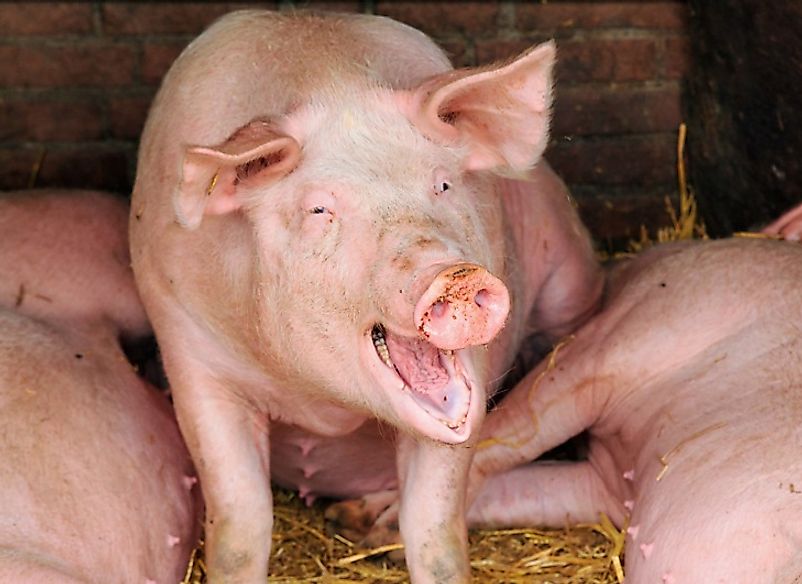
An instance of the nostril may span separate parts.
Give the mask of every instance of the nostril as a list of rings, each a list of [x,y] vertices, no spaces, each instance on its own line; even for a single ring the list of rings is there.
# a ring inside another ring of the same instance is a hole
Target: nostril
[[[475,304],[481,308],[487,303],[490,298],[490,293],[487,289],[482,289],[477,292],[474,298]]]
[[[444,316],[447,310],[447,303],[443,301],[437,301],[431,306],[430,311],[430,317],[436,319]]]
[[[509,311],[509,294],[504,284],[480,266],[464,263],[453,265],[439,272],[417,302],[414,313],[414,322],[421,337],[441,349],[455,350],[471,346],[485,344],[492,340],[503,327]]]

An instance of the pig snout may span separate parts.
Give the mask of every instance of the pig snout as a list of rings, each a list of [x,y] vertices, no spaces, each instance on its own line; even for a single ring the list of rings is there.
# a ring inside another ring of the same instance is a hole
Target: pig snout
[[[504,326],[510,307],[509,293],[505,285],[497,278],[480,266],[468,263],[460,263],[440,271],[418,301],[413,314],[418,333],[438,348],[445,350],[454,350],[487,343],[493,339]]]

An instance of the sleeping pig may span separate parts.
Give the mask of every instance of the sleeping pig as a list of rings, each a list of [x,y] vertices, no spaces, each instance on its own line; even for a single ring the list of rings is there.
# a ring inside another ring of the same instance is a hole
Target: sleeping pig
[[[59,583],[122,582],[136,584],[173,584],[181,580],[199,529],[200,500],[194,487],[192,465],[167,401],[133,371],[120,345],[146,337],[150,330],[129,267],[126,225],[129,206],[120,198],[96,192],[35,191],[0,194],[0,582]]]
[[[401,491],[400,526],[414,582],[466,582],[469,576],[463,506],[467,475],[486,400],[525,336],[537,333],[550,340],[569,332],[596,308],[603,277],[563,184],[540,158],[547,141],[554,46],[547,42],[509,62],[476,69],[452,70],[445,55],[421,32],[380,16],[248,11],[225,15],[187,47],[168,72],[152,106],[142,137],[130,219],[132,262],[140,292],[160,344],[180,426],[198,470],[206,505],[207,563],[211,582],[262,582],[266,578],[272,527],[271,475],[311,495],[355,497],[396,484],[396,464]]]
[[[802,340],[802,320],[802,247],[769,240],[733,239],[711,242],[670,244],[652,249],[613,271],[602,310],[547,360],[527,376],[487,418],[472,470],[471,492],[479,494],[469,513],[471,523],[487,525],[564,525],[568,522],[596,522],[601,511],[626,530],[626,582],[692,584],[790,584],[802,580]],[[572,463],[525,463],[584,430],[590,435],[588,459]]]

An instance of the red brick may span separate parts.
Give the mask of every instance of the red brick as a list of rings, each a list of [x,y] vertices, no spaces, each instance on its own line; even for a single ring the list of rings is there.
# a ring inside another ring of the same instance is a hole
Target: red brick
[[[678,79],[684,77],[688,72],[691,60],[690,47],[689,39],[683,37],[666,39],[664,62],[664,74],[667,79]]]
[[[557,171],[567,183],[576,184],[652,186],[672,183],[675,179],[676,137],[672,134],[657,134],[641,136],[600,138],[591,140],[579,139],[567,142],[556,142],[549,147],[547,157]]]
[[[158,85],[166,72],[187,44],[186,42],[173,42],[155,43],[147,43],[143,48],[142,77],[144,83],[150,85]]]
[[[0,35],[15,36],[50,35],[78,34],[91,32],[93,27],[92,20],[92,7],[90,3],[59,2],[13,2],[9,3],[0,3]]]
[[[475,65],[475,60],[468,50],[467,44],[461,40],[450,41],[437,43],[444,51],[456,69]]]
[[[28,101],[16,99],[0,99],[0,141],[58,141],[91,140],[101,138],[103,133],[103,117],[101,104],[96,101]]]
[[[628,194],[616,193],[606,193],[601,189],[581,193],[582,188],[574,190],[580,216],[590,231],[594,240],[602,244],[598,247],[609,250],[624,251],[629,240],[640,240],[641,226],[646,228],[650,238],[656,239],[657,229],[670,226],[670,218],[665,205],[665,196],[674,193],[669,188],[645,193],[634,190]]]
[[[31,148],[9,148],[0,148],[0,190],[11,190],[28,188],[29,182],[40,155],[38,150]]]
[[[566,41],[558,43],[558,59],[556,79],[560,82],[617,81],[644,81],[657,78],[657,48],[653,39],[595,39],[583,41]]]
[[[515,3],[516,15],[516,29],[524,31],[561,29],[635,28],[646,29],[670,29],[675,30],[684,29],[687,23],[688,9],[684,2],[600,2],[596,3],[580,2]]]
[[[657,88],[635,88],[620,86],[599,88],[595,85],[570,86],[563,88],[557,87],[551,134],[555,137],[665,132],[675,132],[681,120],[681,92],[677,84],[667,84]]]
[[[559,82],[615,81],[641,81],[654,79],[657,74],[657,49],[654,39],[593,39],[580,41],[574,40],[565,40],[558,43],[558,57],[556,69],[556,77]],[[542,38],[535,40],[492,40],[476,42],[476,61],[481,64],[507,59],[516,55],[546,39]]]
[[[95,144],[78,144],[68,148],[47,148],[35,186],[50,186],[80,188],[98,188],[123,193],[128,193],[132,182],[129,175],[130,162],[134,155],[133,148],[103,146]]]
[[[385,1],[376,2],[376,14],[387,16],[412,26],[430,35],[437,37],[457,33],[464,33],[472,36],[495,35],[499,8],[498,2],[462,1],[418,2],[414,1]]]
[[[360,12],[362,7],[361,2],[356,0],[352,1],[319,0],[315,1],[300,1],[296,0],[295,5],[295,9],[302,10],[306,9],[319,11],[338,12]]]
[[[117,44],[93,43],[38,46],[0,45],[0,86],[38,87],[89,86],[116,86],[130,84],[133,79],[135,55],[131,47]]]
[[[109,99],[108,112],[108,121],[111,138],[137,140],[141,133],[153,96],[148,94],[147,96],[115,97]]]
[[[534,45],[539,43],[534,41],[526,40],[491,40],[483,41],[481,40],[476,42],[476,62],[480,65],[505,60],[518,55]]]
[[[109,2],[102,4],[102,15],[103,29],[106,34],[137,35],[164,34],[198,34],[220,16],[230,11],[258,6],[262,8],[275,8],[277,3],[265,2],[251,5],[234,2],[142,2]]]

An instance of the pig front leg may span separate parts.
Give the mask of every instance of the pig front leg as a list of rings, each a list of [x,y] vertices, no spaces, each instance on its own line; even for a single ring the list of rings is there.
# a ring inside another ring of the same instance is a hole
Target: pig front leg
[[[583,338],[577,338],[560,345],[506,395],[497,408],[488,414],[482,429],[470,473],[468,500],[469,505],[478,497],[487,478],[528,463],[586,429],[600,416],[610,389],[603,379],[595,380],[593,375],[585,375],[581,368],[573,365],[578,360],[587,359],[593,348],[592,343],[584,340],[593,337],[591,324],[583,332],[590,333]]]
[[[400,445],[399,472],[401,483],[399,522],[410,579],[416,584],[445,584],[466,583],[470,581],[470,568],[468,556],[467,529],[465,521],[465,497],[468,473],[473,452],[471,448],[464,445],[452,446],[424,439],[413,442],[411,438],[403,438]]]
[[[266,581],[271,542],[272,522],[272,494],[269,479],[269,453],[267,428],[260,415],[249,409],[214,378],[205,365],[191,360],[177,359],[165,354],[165,366],[171,381],[179,425],[197,469],[206,505],[205,534],[205,553],[209,583],[261,583]]]

